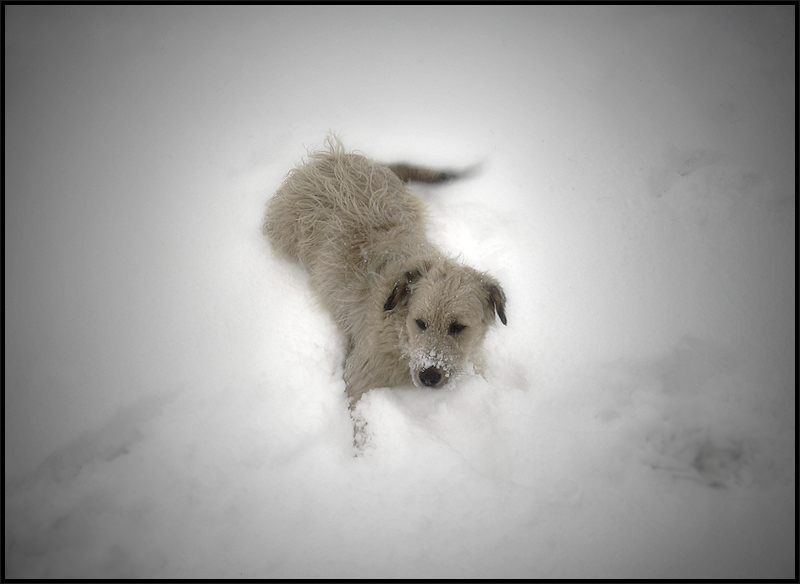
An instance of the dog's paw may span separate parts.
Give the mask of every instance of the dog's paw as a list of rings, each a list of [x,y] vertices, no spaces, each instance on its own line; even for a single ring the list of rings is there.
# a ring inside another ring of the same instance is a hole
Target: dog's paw
[[[371,442],[371,437],[367,422],[360,411],[355,410],[351,410],[351,418],[353,425],[353,440],[354,456],[357,457],[365,453]]]

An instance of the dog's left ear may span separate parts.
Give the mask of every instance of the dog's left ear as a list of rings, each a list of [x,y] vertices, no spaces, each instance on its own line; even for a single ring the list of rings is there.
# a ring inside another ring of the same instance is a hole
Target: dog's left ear
[[[398,279],[393,288],[393,289],[384,306],[384,311],[391,311],[403,300],[407,297],[410,292],[410,288],[413,283],[421,277],[421,273],[417,270],[414,270],[403,273]]]
[[[506,297],[502,288],[498,282],[494,281],[490,281],[486,283],[486,288],[489,301],[500,320],[505,325],[507,325],[507,321],[505,313]]]

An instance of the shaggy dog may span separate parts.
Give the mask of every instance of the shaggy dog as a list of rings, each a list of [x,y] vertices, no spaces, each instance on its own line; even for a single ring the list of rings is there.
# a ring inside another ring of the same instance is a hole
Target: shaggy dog
[[[313,154],[308,162],[291,171],[277,193],[269,200],[262,229],[276,251],[284,257],[300,262],[310,273],[310,283],[317,299],[329,310],[348,343],[344,375],[351,406],[370,388],[393,386],[410,382],[420,387],[440,388],[455,377],[473,371],[473,364],[479,365],[479,350],[488,327],[494,322],[495,314],[506,324],[504,291],[494,278],[446,257],[426,237],[426,212],[422,202],[409,192],[402,181],[417,180],[437,182],[454,178],[454,174],[403,165],[384,166],[357,154],[346,153],[336,138],[326,139],[327,150]]]

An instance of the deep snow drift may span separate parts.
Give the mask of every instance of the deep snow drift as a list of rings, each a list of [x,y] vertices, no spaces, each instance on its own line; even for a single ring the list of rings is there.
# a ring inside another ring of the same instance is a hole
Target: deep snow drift
[[[795,553],[795,160],[794,7],[535,8],[280,8],[30,7],[6,6],[6,161],[5,577],[793,577]],[[329,129],[370,157],[453,167],[482,163],[479,175],[441,187],[415,189],[431,208],[430,237],[448,252],[498,277],[508,296],[508,327],[496,326],[486,341],[488,372],[436,393],[409,387],[372,390],[360,402],[354,415],[367,423],[368,443],[356,452],[342,378],[343,340],[309,294],[301,268],[275,259],[258,231],[264,202],[309,148],[319,147]]]

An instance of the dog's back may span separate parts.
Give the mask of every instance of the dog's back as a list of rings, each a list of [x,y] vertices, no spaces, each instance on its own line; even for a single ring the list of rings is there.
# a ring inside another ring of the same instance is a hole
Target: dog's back
[[[317,258],[323,256],[330,262],[330,252],[323,252],[323,248],[337,247],[343,245],[352,246],[352,242],[368,243],[379,233],[412,234],[416,237],[424,233],[425,211],[424,205],[406,189],[401,177],[387,166],[372,161],[360,155],[346,153],[338,142],[329,141],[327,150],[314,153],[306,163],[291,171],[273,198],[269,201],[262,229],[277,251],[288,258],[298,261],[313,271]],[[425,169],[415,172],[411,166],[403,165],[397,169],[409,180],[417,180],[426,175],[430,181],[434,179],[433,172]]]

